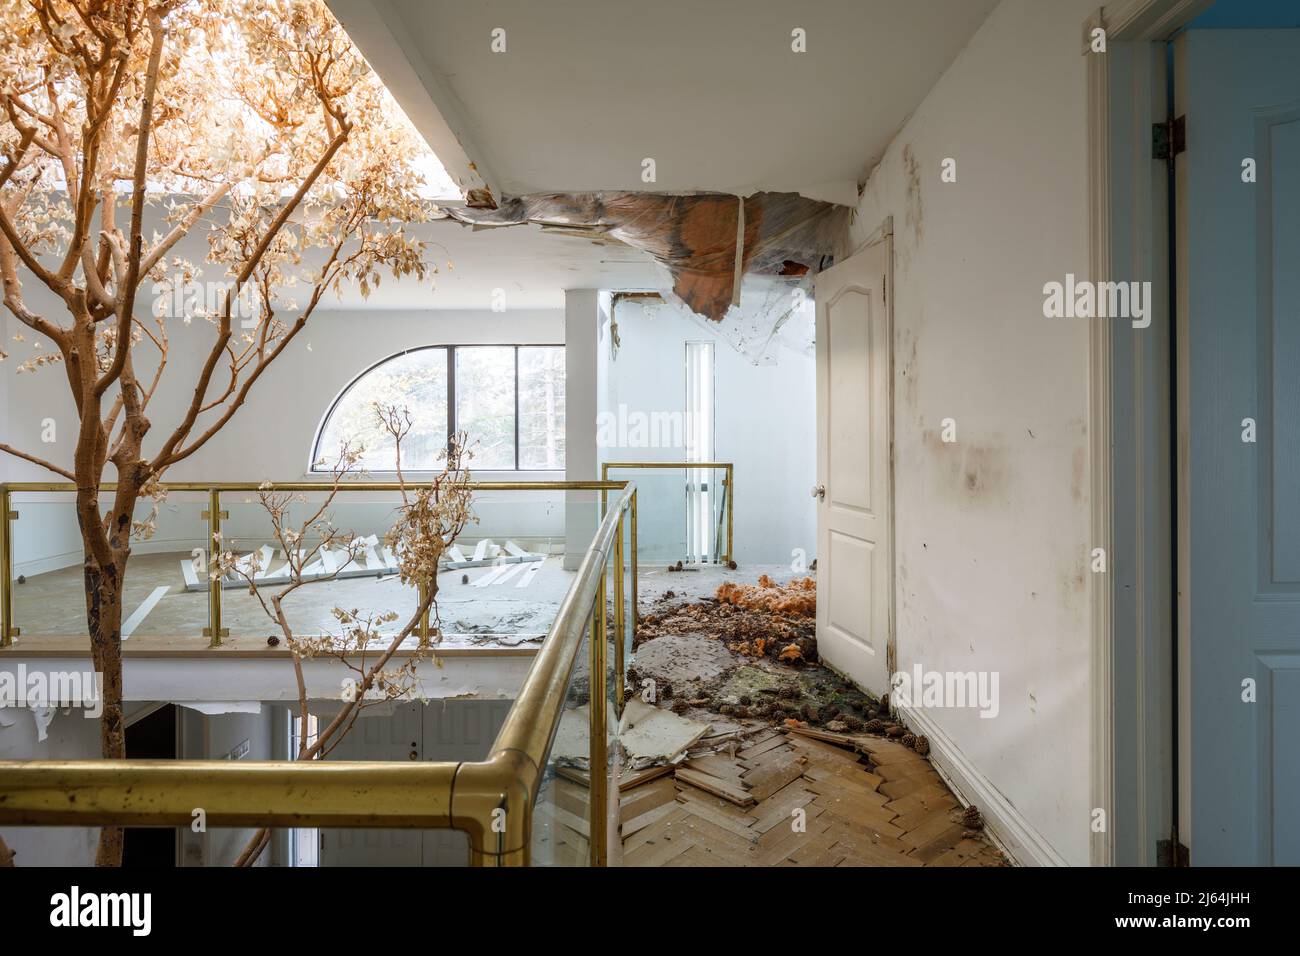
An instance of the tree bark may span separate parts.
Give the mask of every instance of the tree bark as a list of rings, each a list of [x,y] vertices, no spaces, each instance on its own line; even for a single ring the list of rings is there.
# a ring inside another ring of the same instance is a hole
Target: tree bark
[[[115,563],[105,568],[98,564],[90,554],[86,555],[84,576],[92,659],[96,673],[102,676],[101,754],[104,759],[126,759],[125,729],[122,704],[123,682],[120,632],[121,634],[124,574],[129,549],[121,550],[115,548]],[[102,827],[95,861],[97,866],[120,866],[122,862],[124,833],[122,827]]]

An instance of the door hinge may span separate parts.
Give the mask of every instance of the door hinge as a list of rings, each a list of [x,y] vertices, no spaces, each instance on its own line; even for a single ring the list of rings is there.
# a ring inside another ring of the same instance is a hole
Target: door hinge
[[[1152,124],[1152,157],[1158,160],[1171,161],[1175,157],[1186,150],[1186,117],[1184,115],[1163,123]]]
[[[1190,867],[1189,848],[1176,839],[1157,840],[1157,867]]]

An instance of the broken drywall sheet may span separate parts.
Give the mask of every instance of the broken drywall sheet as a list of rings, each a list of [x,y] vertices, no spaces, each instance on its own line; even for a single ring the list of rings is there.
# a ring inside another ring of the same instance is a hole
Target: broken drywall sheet
[[[610,191],[581,193],[543,193],[505,199],[496,209],[477,209],[449,204],[440,209],[444,215],[474,227],[538,224],[550,231],[570,231],[589,239],[595,231],[646,253],[667,271],[665,295],[696,314],[718,323],[740,302],[743,276],[780,276],[799,286],[811,298],[811,279],[829,263],[847,254],[850,207],[808,199],[796,193],[758,192],[745,197],[721,193],[678,194]]]
[[[710,724],[681,717],[668,710],[658,708],[634,697],[626,703],[619,727],[618,740],[635,770],[657,763],[672,762],[684,755],[688,748],[708,732]]]

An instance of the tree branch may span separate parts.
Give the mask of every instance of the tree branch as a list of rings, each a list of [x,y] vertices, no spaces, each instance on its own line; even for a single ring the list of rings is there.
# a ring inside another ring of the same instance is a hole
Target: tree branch
[[[149,18],[152,37],[137,134],[131,210],[130,243],[125,280],[117,290],[118,335],[113,361],[94,387],[94,396],[100,397],[122,373],[130,346],[130,331],[143,251],[142,223],[148,166],[149,140],[165,33],[160,16],[156,10],[150,10]]]
[[[73,473],[44,460],[16,449],[4,443],[0,443],[0,450],[11,455],[42,467],[71,481],[75,482],[76,478]]]

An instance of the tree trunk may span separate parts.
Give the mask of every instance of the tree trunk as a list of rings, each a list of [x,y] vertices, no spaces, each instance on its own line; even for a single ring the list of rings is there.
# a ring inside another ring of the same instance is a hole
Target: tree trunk
[[[126,561],[130,550],[113,549],[116,559],[113,565],[102,567],[88,554],[85,560],[85,589],[87,604],[87,616],[94,669],[102,678],[101,754],[104,759],[125,759],[126,753],[123,711],[123,684],[121,646],[122,602]],[[100,835],[96,859],[96,866],[120,866],[122,862],[124,833],[122,827],[102,827]]]

